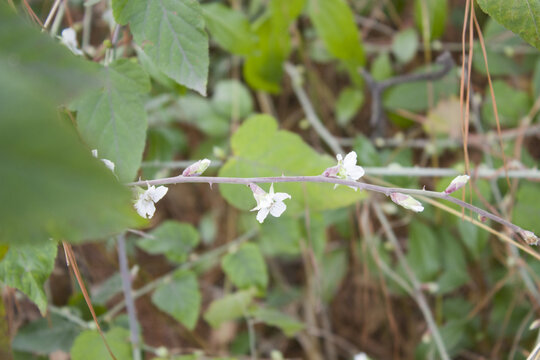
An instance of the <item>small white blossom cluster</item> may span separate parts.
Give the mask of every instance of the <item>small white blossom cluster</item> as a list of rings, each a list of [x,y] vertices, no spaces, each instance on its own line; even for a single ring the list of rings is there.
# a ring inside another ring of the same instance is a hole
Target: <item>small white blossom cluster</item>
[[[153,217],[156,209],[155,204],[164,197],[168,190],[168,188],[164,186],[160,186],[156,188],[155,186],[148,185],[148,189],[144,191],[140,190],[139,189],[140,193],[137,200],[135,201],[134,206],[137,212],[141,217],[149,219]]]
[[[344,159],[340,153],[336,156],[338,163],[336,166],[328,168],[323,172],[323,176],[356,181],[365,174],[364,169],[360,166],[356,165],[357,161],[357,156],[356,152],[352,151],[346,155]],[[349,187],[357,191],[357,187]],[[337,184],[333,187],[335,188],[339,185]]]
[[[67,28],[62,31],[60,39],[61,43],[65,45],[68,49],[76,55],[83,55],[83,53],[81,49],[79,49],[77,40],[77,36],[75,30],[72,28]]]
[[[139,189],[139,194],[134,203],[134,206],[137,212],[141,217],[149,219],[153,217],[156,209],[155,204],[165,196],[168,190],[168,188],[164,186],[155,187],[148,184],[148,189],[146,190]],[[196,162],[188,167],[183,171],[182,176],[188,177],[195,176],[200,176],[209,166],[211,162],[207,158]]]
[[[286,210],[286,206],[283,201],[286,199],[291,199],[290,195],[282,192],[274,193],[273,183],[272,185],[271,183],[270,192],[266,193],[261,187],[251,182],[248,186],[252,191],[255,199],[258,205],[250,211],[258,211],[256,218],[259,222],[259,223],[263,223],[266,217],[270,214],[275,217],[279,217]]]

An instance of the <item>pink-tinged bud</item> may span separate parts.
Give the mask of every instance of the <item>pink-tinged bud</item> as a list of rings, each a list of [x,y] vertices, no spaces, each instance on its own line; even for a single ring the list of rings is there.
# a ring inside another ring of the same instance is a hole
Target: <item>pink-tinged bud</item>
[[[254,195],[265,195],[266,193],[263,189],[256,184],[254,183],[249,183],[248,186],[252,191]]]
[[[407,209],[411,210],[415,212],[421,212],[425,209],[424,208],[421,203],[412,197],[413,196],[395,192],[397,193],[391,193],[390,196],[391,200],[395,203]]]
[[[460,175],[453,179],[450,184],[445,190],[444,193],[448,194],[452,193],[461,188],[467,183],[470,178],[468,175]]]
[[[199,176],[208,168],[210,164],[210,160],[208,159],[204,159],[198,161],[191,165],[183,171],[182,176],[187,177],[195,176]]]
[[[478,220],[482,222],[485,222],[487,219],[487,217],[483,215],[478,215]]]
[[[525,231],[520,231],[519,233],[524,240],[530,245],[538,245],[539,240],[540,240],[533,232],[523,230]]]
[[[337,177],[337,176],[339,172],[339,166],[333,166],[335,167],[330,167],[325,170],[322,175],[326,177]]]

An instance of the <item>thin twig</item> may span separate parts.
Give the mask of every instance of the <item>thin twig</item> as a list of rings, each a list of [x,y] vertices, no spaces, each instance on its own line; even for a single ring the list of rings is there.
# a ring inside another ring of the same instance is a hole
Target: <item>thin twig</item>
[[[133,182],[126,185],[132,186],[159,185],[187,183],[230,184],[240,184],[247,185],[250,183],[275,183],[298,182],[326,183],[342,185],[353,187],[363,190],[371,191],[383,194],[389,196],[393,193],[399,193],[429,197],[446,200],[455,204],[463,208],[474,212],[481,216],[492,220],[511,229],[518,234],[523,234],[526,230],[500,217],[466,202],[455,198],[443,192],[437,192],[424,190],[388,187],[365,183],[322,176],[291,176],[269,177],[238,178],[232,177],[185,177],[179,176],[152,180]]]
[[[373,140],[373,145],[377,147],[403,147],[418,148],[422,149],[430,146],[438,148],[457,148],[462,146],[462,138],[452,139],[453,138],[431,140],[433,139],[406,139],[402,136],[397,136],[392,138],[384,138],[380,137]],[[521,128],[503,130],[501,136],[503,140],[512,140],[520,136],[536,136],[540,135],[540,124],[535,124],[522,129]],[[484,148],[498,141],[495,133],[489,130],[485,135],[479,134],[470,134],[468,140],[468,146],[473,147]],[[343,146],[355,146],[356,138],[343,137],[345,138],[338,138],[338,142]]]
[[[117,359],[112,351],[99,324],[96,314],[85,286],[76,261],[74,253],[70,244],[63,242],[62,243],[67,259],[69,259],[68,263],[72,270],[76,278],[83,295],[99,333],[106,347],[109,354],[113,360],[117,360]]]
[[[344,152],[341,146],[334,136],[326,129],[316,113],[309,99],[302,86],[302,79],[300,74],[296,67],[289,63],[285,63],[284,68],[291,79],[292,87],[306,115],[308,121],[321,138],[331,149],[336,154]]]
[[[44,31],[47,29],[51,22],[62,0],[56,0],[53,5],[48,15],[44,24],[43,25],[42,31]]]
[[[125,235],[122,234],[117,237],[118,249],[118,257],[122,284],[122,288],[126,305],[129,323],[131,344],[132,343],[133,360],[141,360],[141,352],[138,328],[138,320],[137,320],[135,304],[132,292],[132,288],[131,275],[129,271],[128,263],[125,240]]]
[[[463,174],[457,170],[452,168],[407,167],[393,166],[388,167],[363,167],[366,175],[375,176],[397,176],[420,177],[432,177],[457,176]],[[186,168],[198,160],[188,160],[186,161],[151,161],[142,163],[142,167],[157,167],[171,169],[181,169]],[[500,169],[489,168],[482,166],[471,170],[476,179],[495,179],[505,177],[504,171]],[[524,178],[533,180],[540,180],[540,170],[536,169],[520,169],[518,170],[510,170],[508,174],[510,178]],[[210,167],[218,167],[223,165],[223,162],[218,160],[212,160]]]
[[[386,217],[378,204],[374,201],[373,207],[378,218],[385,232],[387,239],[393,244],[398,261],[404,270],[409,280],[413,286],[413,297],[417,303],[422,313],[442,359],[445,360],[451,360],[445,346],[426,299],[421,289],[421,284],[420,282],[409,265],[398,241]]]

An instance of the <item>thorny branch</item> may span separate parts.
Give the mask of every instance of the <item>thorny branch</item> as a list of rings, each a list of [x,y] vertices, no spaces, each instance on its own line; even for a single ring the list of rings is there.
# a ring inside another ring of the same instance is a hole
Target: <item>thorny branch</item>
[[[200,183],[217,184],[221,183],[230,184],[240,184],[247,185],[251,183],[273,183],[296,182],[328,183],[348,186],[360,189],[384,194],[385,196],[389,196],[394,193],[398,193],[436,198],[445,200],[454,203],[461,207],[477,213],[480,217],[490,219],[498,223],[507,227],[523,237],[523,233],[531,233],[526,230],[494,214],[461,200],[455,198],[443,192],[439,192],[424,190],[388,187],[365,183],[322,176],[290,176],[268,177],[239,178],[231,177],[185,177],[181,175],[178,176],[153,180],[133,182],[128,184],[129,186],[162,185],[184,183]],[[540,255],[533,251],[534,256],[540,259]]]

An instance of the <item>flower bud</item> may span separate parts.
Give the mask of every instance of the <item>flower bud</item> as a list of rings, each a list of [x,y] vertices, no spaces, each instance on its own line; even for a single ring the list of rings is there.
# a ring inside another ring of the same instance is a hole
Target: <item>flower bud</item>
[[[325,170],[322,175],[326,177],[337,177],[339,170],[339,166],[332,166],[334,167],[330,167]]]
[[[407,209],[417,212],[421,212],[425,209],[424,208],[421,203],[412,197],[412,196],[400,193],[395,192],[390,194],[390,197],[393,202]]]
[[[520,231],[519,233],[526,242],[530,245],[538,245],[539,240],[540,240],[533,232],[524,230],[525,231]]]
[[[453,179],[450,184],[445,190],[444,193],[448,194],[452,193],[461,188],[467,183],[470,178],[468,175],[460,175]]]
[[[187,177],[196,176],[200,176],[209,166],[211,162],[209,159],[204,159],[198,161],[191,165],[183,171],[182,176]]]

